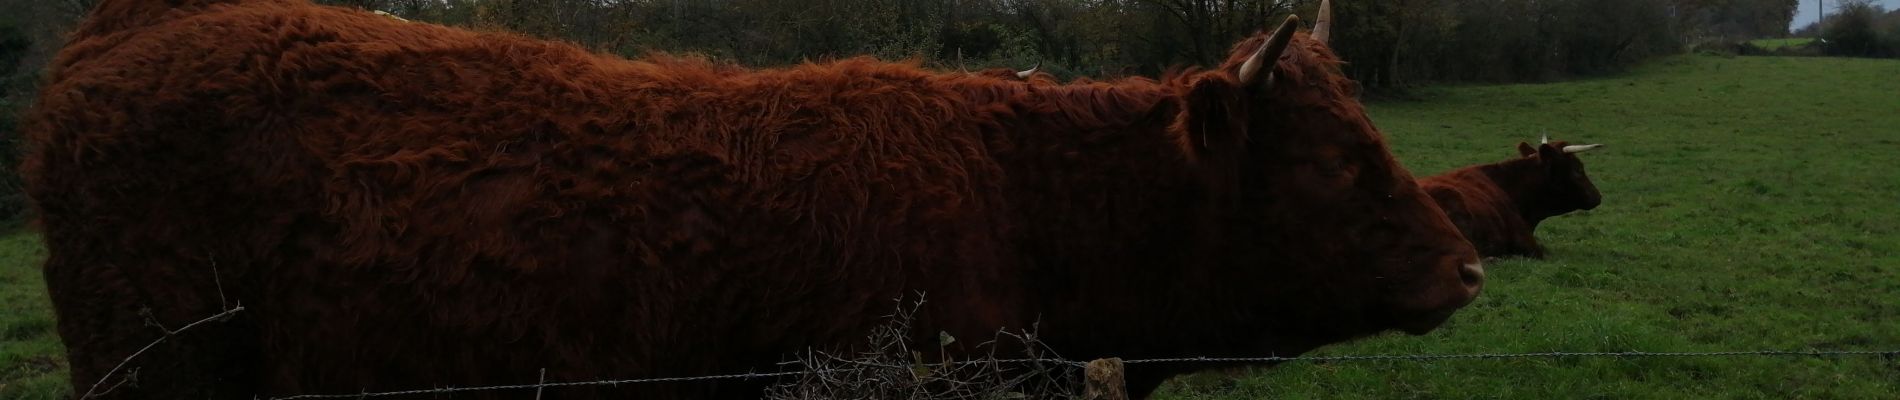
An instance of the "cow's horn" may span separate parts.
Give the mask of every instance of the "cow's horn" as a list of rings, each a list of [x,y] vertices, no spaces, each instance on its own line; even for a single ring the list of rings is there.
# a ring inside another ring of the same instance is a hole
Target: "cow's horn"
[[[1039,60],[1036,65],[1029,69],[1017,72],[1016,75],[1019,79],[1027,79],[1034,75],[1040,68],[1041,63]]]
[[[1330,24],[1332,17],[1331,13],[1330,0],[1322,0],[1319,11],[1311,36],[1316,40],[1324,44],[1329,42],[1330,32]]]
[[[956,62],[960,72],[969,73],[963,62],[963,54],[959,46],[956,50]]]
[[[1565,146],[1562,150],[1566,153],[1579,153],[1596,149],[1602,147],[1604,144],[1591,144],[1589,145],[1571,145]]]
[[[1548,144],[1549,142],[1549,138],[1548,133],[1544,133],[1541,139],[1540,140],[1540,144]]]
[[[409,20],[403,18],[387,12],[379,10],[372,11],[374,14],[393,19],[400,21],[408,22]]]
[[[1289,16],[1267,39],[1259,49],[1243,63],[1239,71],[1238,78],[1244,85],[1252,85],[1267,81],[1271,74],[1269,65],[1277,60],[1287,47],[1291,40],[1292,32],[1299,22],[1297,16]],[[1262,74],[1262,68],[1270,70]]]

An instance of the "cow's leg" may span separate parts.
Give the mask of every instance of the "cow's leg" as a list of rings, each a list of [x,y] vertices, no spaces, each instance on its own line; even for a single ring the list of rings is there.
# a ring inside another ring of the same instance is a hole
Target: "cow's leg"
[[[75,397],[138,399],[184,398],[199,399],[239,399],[251,397],[248,363],[238,355],[248,341],[240,332],[249,319],[240,312],[229,318],[185,326],[222,312],[216,283],[207,264],[189,269],[187,261],[111,244],[99,236],[64,231],[88,229],[109,233],[104,227],[73,227],[67,224],[49,224],[47,244],[50,250],[43,272],[57,316],[57,328],[66,346]],[[180,284],[203,278],[204,284]]]

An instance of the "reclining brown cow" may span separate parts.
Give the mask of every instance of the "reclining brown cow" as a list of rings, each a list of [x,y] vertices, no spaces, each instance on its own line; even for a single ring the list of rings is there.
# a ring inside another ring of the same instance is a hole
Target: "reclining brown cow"
[[[1042,65],[1040,61],[1028,69],[1019,71],[1007,68],[995,67],[972,72],[967,69],[964,65],[961,49],[956,50],[956,62],[959,72],[984,76],[1007,79],[1012,79],[1024,81],[1030,81],[1039,76],[1046,77],[1050,75],[1046,72],[1042,72],[1038,75]]]
[[[1501,162],[1467,167],[1420,179],[1419,183],[1450,217],[1455,225],[1484,257],[1524,256],[1542,259],[1545,250],[1536,240],[1534,232],[1538,224],[1545,219],[1578,210],[1591,210],[1600,204],[1601,196],[1586,174],[1584,167],[1576,154],[1599,148],[1601,144],[1571,145],[1563,141],[1552,142],[1546,135],[1537,147],[1520,141],[1518,148],[1521,157]]]
[[[1295,34],[1296,19],[1240,42],[1221,66],[1171,76],[1076,85],[1039,84],[862,59],[759,70],[663,56],[634,61],[512,34],[473,32],[293,0],[103,0],[58,56],[23,129],[31,151],[22,170],[49,249],[44,272],[78,393],[111,387],[108,398],[224,399],[537,383],[654,378],[779,370],[778,362],[810,349],[852,355],[902,297],[928,296],[914,327],[919,340],[992,337],[999,330],[1038,329],[1038,339],[1070,359],[1291,355],[1382,331],[1430,332],[1478,295],[1484,276],[1477,254],[1393,157],[1349,89],[1320,22],[1312,35]],[[554,398],[758,398],[767,379],[728,379],[548,388]],[[1131,365],[1126,376],[1130,391],[1146,394],[1169,376],[1217,364]],[[174,329],[237,304],[249,307],[232,318],[168,336],[155,325]],[[115,386],[114,366],[161,337],[125,367],[138,370],[137,382]],[[531,398],[535,389],[454,393],[457,398]],[[967,358],[985,349],[957,344],[929,357]]]

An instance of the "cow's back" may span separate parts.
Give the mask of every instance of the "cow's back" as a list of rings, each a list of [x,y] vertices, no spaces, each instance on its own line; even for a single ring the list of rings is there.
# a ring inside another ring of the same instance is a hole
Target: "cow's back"
[[[1511,196],[1477,168],[1473,167],[1448,172],[1419,179],[1418,184],[1446,213],[1461,233],[1470,241],[1480,254],[1488,257],[1511,255],[1536,255],[1538,247],[1531,235],[1531,227],[1523,220]]]

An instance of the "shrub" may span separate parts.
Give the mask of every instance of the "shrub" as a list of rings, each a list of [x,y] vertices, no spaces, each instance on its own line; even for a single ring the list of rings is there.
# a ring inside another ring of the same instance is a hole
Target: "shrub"
[[[1887,13],[1882,7],[1865,0],[1847,0],[1842,2],[1822,29],[1823,49],[1827,55],[1853,57],[1900,57],[1900,13]]]
[[[34,82],[32,70],[20,66],[32,44],[24,32],[13,26],[0,26],[0,221],[16,222],[26,214],[26,201],[16,169],[21,159],[22,152],[18,118],[28,104],[33,93],[32,87]]]

